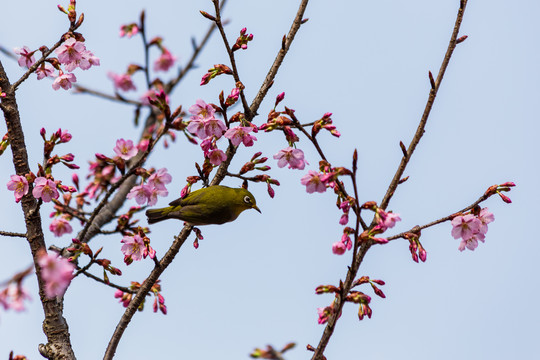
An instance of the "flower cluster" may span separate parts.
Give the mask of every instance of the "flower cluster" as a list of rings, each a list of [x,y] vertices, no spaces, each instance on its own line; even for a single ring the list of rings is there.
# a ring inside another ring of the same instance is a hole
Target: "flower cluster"
[[[248,42],[253,40],[253,34],[247,34],[247,28],[242,28],[240,32],[240,34],[232,48],[232,52],[241,49],[246,50],[247,48],[247,44]]]
[[[158,280],[152,287],[150,291],[154,294],[153,312],[157,312],[158,308],[165,316],[167,313],[167,308],[165,304],[165,300],[161,293],[161,287]],[[115,298],[118,298],[120,303],[122,303],[123,307],[128,307],[132,299],[134,293],[138,291],[142,284],[132,281],[129,288],[130,292],[125,292],[121,290],[117,290],[114,295]],[[141,305],[141,310],[144,303],[144,299]]]
[[[473,251],[478,247],[478,241],[484,242],[485,236],[488,230],[488,224],[494,221],[494,215],[488,211],[488,208],[484,208],[475,214],[471,212],[471,213],[454,217],[451,222],[452,228],[451,234],[456,239],[461,239],[459,250],[462,251],[466,248]]]
[[[143,183],[140,185],[133,187],[126,197],[129,199],[135,198],[137,204],[142,205],[146,203],[150,206],[157,204],[157,197],[160,196],[164,197],[168,195],[168,191],[165,185],[170,183],[172,179],[171,175],[167,173],[167,168],[163,168],[156,171],[149,176],[146,184]]]
[[[75,267],[71,262],[55,253],[48,253],[44,251],[40,256],[38,262],[41,269],[41,275],[45,283],[45,295],[49,298],[53,298],[57,296],[62,296],[69,285],[73,277],[73,271]]]
[[[215,117],[216,109],[210,104],[206,103],[200,99],[188,109],[192,115],[186,129],[193,135],[203,140],[200,145],[204,153],[205,158],[214,166],[219,166],[223,161],[227,160],[226,154],[216,146],[217,141],[222,137],[229,139],[233,145],[237,146],[243,143],[246,147],[253,146],[256,137],[250,134],[253,131],[258,131],[253,126],[238,126],[228,129],[223,122]]]
[[[132,235],[124,236],[121,241],[122,245],[121,250],[124,255],[124,262],[128,265],[135,261],[139,261],[149,256],[152,260],[154,258],[156,253],[154,249],[150,245],[150,239],[143,234],[145,233],[140,230],[138,234]]]
[[[73,83],[77,81],[76,76],[72,73],[77,67],[83,70],[87,70],[94,66],[100,66],[100,60],[91,51],[87,50],[83,41],[80,38],[68,37],[55,51],[57,58],[47,59],[38,66],[35,71],[37,75],[38,80],[48,77],[55,78],[52,86],[55,91],[61,88],[67,90],[71,88]],[[19,56],[18,60],[19,66],[29,68],[36,62],[34,56],[37,50],[31,51],[26,45],[21,48],[17,48],[13,51]],[[65,73],[59,64],[64,65]],[[55,75],[55,69],[58,70],[58,75]],[[45,52],[44,47],[41,51]]]
[[[367,276],[362,276],[353,282],[350,290],[345,299],[346,302],[351,302],[359,305],[358,316],[361,321],[366,316],[371,319],[372,311],[369,305],[371,301],[371,297],[360,291],[352,290],[355,287],[364,284],[369,284],[372,288],[376,295],[382,298],[386,298],[384,292],[376,285],[385,285],[384,280],[371,279]],[[331,316],[335,316],[337,310],[336,301],[335,299],[329,306],[318,308],[318,323],[323,324],[327,322]],[[341,285],[338,287],[331,285],[320,285],[315,289],[315,293],[317,294],[334,293],[337,299],[342,293]],[[339,313],[338,317],[342,315]]]

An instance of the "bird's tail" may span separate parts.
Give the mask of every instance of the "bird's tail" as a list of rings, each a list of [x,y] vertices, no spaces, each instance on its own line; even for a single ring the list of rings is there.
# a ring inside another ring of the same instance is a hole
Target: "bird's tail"
[[[165,207],[167,208],[150,209],[146,211],[146,215],[148,219],[148,223],[151,224],[167,219],[170,211],[170,207]]]

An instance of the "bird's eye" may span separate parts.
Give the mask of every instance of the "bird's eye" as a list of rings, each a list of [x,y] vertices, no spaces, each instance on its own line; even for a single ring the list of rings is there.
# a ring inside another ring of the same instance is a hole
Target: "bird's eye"
[[[246,195],[244,198],[244,202],[248,204],[252,203],[251,202],[251,201],[250,197]]]

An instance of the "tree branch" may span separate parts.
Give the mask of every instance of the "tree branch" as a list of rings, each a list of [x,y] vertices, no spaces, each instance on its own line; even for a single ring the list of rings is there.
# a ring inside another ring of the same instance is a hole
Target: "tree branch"
[[[407,165],[424,132],[425,127],[438,90],[456,44],[457,37],[467,2],[467,0],[460,0],[460,4],[453,32],[443,61],[434,85],[430,91],[429,97],[423,114],[415,134],[407,150],[407,155],[403,157],[401,162],[380,205],[382,209],[386,208],[397,187]],[[330,317],[317,347],[314,352],[312,360],[318,360],[323,359],[323,353],[334,331],[337,321],[345,303],[344,298],[349,292],[365,255],[371,246],[372,242],[366,242],[361,244],[358,252],[354,255],[352,264],[347,273],[347,277],[342,287],[342,296],[337,296],[334,314]]]
[[[40,344],[39,351],[45,357],[50,358],[75,359],[70,340],[67,322],[62,315],[63,309],[63,298],[48,299],[45,295],[44,288],[45,284],[41,275],[41,269],[38,263],[39,252],[46,249],[39,210],[37,201],[32,195],[32,185],[30,185],[29,191],[21,200],[21,204],[24,215],[27,232],[27,237],[33,259],[37,277],[40,297],[45,317],[43,325],[43,329],[48,341],[46,345]],[[16,86],[22,82],[23,77],[16,84],[11,85],[2,63],[0,61],[0,86],[6,93],[6,97],[2,99],[2,107],[10,141],[14,165],[16,174],[23,175],[29,173],[28,156],[22,127],[15,95]]]

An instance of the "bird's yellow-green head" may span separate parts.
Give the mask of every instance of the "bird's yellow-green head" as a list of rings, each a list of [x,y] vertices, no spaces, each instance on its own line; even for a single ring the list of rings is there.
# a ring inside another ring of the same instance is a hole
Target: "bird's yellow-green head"
[[[230,188],[225,186],[218,185],[193,191],[185,197],[171,202],[169,207],[158,209],[147,210],[148,222],[153,223],[170,218],[174,218],[182,220],[194,225],[221,224],[235,220],[243,211],[250,209],[254,209],[261,212],[257,206],[255,198],[248,190],[241,188]]]

